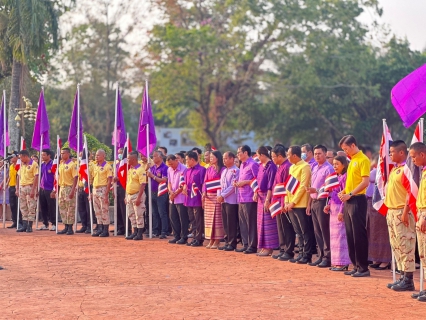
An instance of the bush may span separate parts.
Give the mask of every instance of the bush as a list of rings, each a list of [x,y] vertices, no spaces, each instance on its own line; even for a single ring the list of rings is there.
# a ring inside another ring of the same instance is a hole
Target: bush
[[[93,136],[87,133],[83,133],[86,137],[89,151],[95,154],[98,149],[102,149],[105,150],[106,154],[106,159],[113,159],[112,154],[112,149],[106,145],[102,143]],[[69,147],[69,145],[68,141],[62,146],[65,147]],[[72,153],[75,157],[76,154],[73,150]]]

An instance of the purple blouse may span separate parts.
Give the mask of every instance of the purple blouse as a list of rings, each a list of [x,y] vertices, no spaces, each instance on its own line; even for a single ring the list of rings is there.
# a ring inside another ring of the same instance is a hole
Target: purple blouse
[[[277,171],[277,167],[270,159],[270,161],[266,163],[266,165],[260,164],[259,169],[257,176],[257,180],[259,187],[259,191],[265,193],[270,190],[272,191],[273,185],[274,185],[275,177]]]
[[[342,213],[343,211],[343,205],[344,205],[341,201],[338,196],[338,193],[345,189],[346,179],[347,175],[346,173],[342,175],[338,175],[339,183],[339,188],[336,188],[332,190],[329,194],[330,199],[329,204],[340,204],[340,207],[339,212]]]

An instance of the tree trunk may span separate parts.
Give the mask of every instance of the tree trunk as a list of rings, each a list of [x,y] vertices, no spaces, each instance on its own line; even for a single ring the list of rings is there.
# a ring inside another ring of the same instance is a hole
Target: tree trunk
[[[11,92],[9,106],[9,119],[8,121],[9,129],[10,145],[9,150],[13,151],[14,150],[18,151],[20,147],[20,141],[19,137],[20,133],[19,127],[16,126],[15,118],[18,112],[14,109],[19,108],[20,104],[20,87],[22,71],[22,64],[14,59],[13,63],[12,74],[11,88]]]

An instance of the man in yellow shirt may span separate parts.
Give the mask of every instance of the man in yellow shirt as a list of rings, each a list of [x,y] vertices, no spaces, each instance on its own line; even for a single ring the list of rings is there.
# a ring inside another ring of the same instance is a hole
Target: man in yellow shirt
[[[125,239],[130,240],[143,240],[144,221],[144,217],[146,209],[145,204],[145,186],[147,182],[147,175],[145,170],[138,162],[138,152],[134,151],[129,153],[128,162],[130,167],[127,175],[126,192],[126,202],[128,214],[134,232]]]
[[[389,208],[386,216],[388,227],[391,247],[394,252],[398,270],[400,271],[401,278],[393,283],[388,284],[387,287],[395,291],[414,291],[413,273],[415,270],[415,247],[416,243],[415,224],[415,220],[408,205],[409,196],[402,182],[404,174],[404,167],[407,156],[407,147],[404,141],[398,140],[392,143],[390,147],[390,160],[396,164],[389,175],[385,197],[384,204]]]
[[[288,158],[292,165],[289,170],[290,177],[293,177],[295,184],[299,183],[299,187],[295,188],[287,189],[287,194],[285,197],[285,204],[283,208],[284,213],[287,211],[295,231],[299,236],[299,241],[301,241],[303,245],[301,247],[302,251],[300,251],[298,257],[288,260],[293,263],[306,264],[311,261],[314,242],[314,234],[313,229],[308,220],[308,214],[311,214],[307,210],[309,199],[309,195],[306,190],[310,186],[311,176],[311,168],[309,164],[301,159],[301,146],[291,146],[288,150]]]
[[[91,236],[107,237],[109,236],[108,230],[110,222],[109,211],[109,193],[111,186],[113,175],[113,170],[110,164],[105,161],[106,154],[104,150],[100,149],[96,152],[96,156],[95,156],[97,164],[93,167],[93,189],[92,198],[93,196],[94,209],[98,224],[98,231]]]
[[[79,173],[78,188],[78,210],[81,220],[82,228],[76,231],[76,233],[82,233],[91,234],[91,226],[90,209],[88,193],[85,192],[85,187],[84,183],[81,178]],[[90,181],[89,182],[89,188],[91,188],[93,180],[93,169],[94,165],[92,161],[88,161],[88,168]],[[80,157],[82,157],[82,152],[80,152]],[[89,160],[91,153],[89,151]],[[95,216],[93,220],[96,220]]]
[[[73,225],[75,221],[75,209],[76,203],[75,196],[78,176],[77,167],[76,163],[72,160],[71,156],[71,152],[69,148],[62,148],[61,151],[61,157],[62,161],[59,165],[58,172],[59,179],[58,183],[59,187],[59,195],[58,199],[59,203],[59,208],[61,216],[62,221],[66,227],[64,229],[58,232],[58,234],[65,234],[70,235],[74,234],[73,229]]]
[[[416,229],[418,246],[420,259],[422,263],[423,269],[419,272],[424,272],[426,275],[426,168],[426,144],[418,142],[411,145],[409,152],[409,154],[415,165],[419,167],[423,167],[422,174],[420,182],[416,204],[417,210],[417,218]],[[419,301],[426,302],[426,289],[416,294],[412,294],[412,298],[416,299]]]
[[[23,220],[22,227],[17,230],[17,232],[32,232],[32,224],[35,219],[37,202],[36,193],[37,195],[39,167],[37,163],[31,159],[28,150],[21,150],[19,153],[21,161],[21,166],[18,174],[17,185],[17,191],[16,193],[20,200],[20,209],[22,213],[22,218]]]
[[[16,164],[18,160],[18,155],[16,152],[12,152],[12,157],[10,161],[9,171],[9,175],[7,184],[9,187],[9,200],[12,217],[13,222],[11,226],[7,227],[11,229],[17,227],[18,215],[19,212],[19,220],[21,225],[22,219],[21,213],[18,209],[18,198],[16,194],[16,190],[17,175]]]
[[[370,160],[359,149],[355,137],[351,135],[347,135],[341,139],[339,145],[346,155],[351,158],[347,171],[347,177],[345,189],[338,194],[341,201],[344,202],[344,210],[343,210],[349,255],[354,268],[353,270],[345,272],[345,275],[350,275],[353,277],[363,277],[370,276],[370,272],[368,268],[368,241],[366,224],[367,206],[366,190],[369,184],[370,168]]]

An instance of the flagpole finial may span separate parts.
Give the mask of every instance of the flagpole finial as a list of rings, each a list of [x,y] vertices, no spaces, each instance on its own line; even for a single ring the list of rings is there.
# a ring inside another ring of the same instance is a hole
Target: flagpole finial
[[[78,89],[80,87],[80,83],[78,83],[77,86]]]

